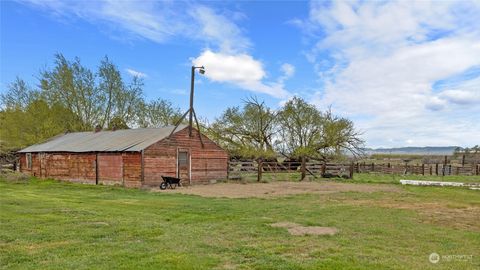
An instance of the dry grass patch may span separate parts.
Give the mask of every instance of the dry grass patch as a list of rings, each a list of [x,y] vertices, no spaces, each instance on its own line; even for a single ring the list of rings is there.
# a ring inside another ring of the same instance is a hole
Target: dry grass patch
[[[368,184],[370,185],[332,182],[322,181],[324,182],[283,182],[261,183],[244,184],[228,183],[221,183],[209,185],[198,185],[179,188],[172,190],[161,191],[156,188],[154,191],[195,195],[206,197],[246,198],[255,197],[265,198],[283,196],[312,193],[310,194],[328,194],[340,192],[376,192],[380,191],[387,192],[399,192],[402,190],[399,186],[380,184]]]
[[[420,214],[419,218],[420,218],[419,222],[447,226],[452,228],[476,231],[480,231],[480,207],[466,204],[451,204],[448,202],[441,201],[435,202],[419,202],[403,201],[387,198],[381,198],[383,199],[353,200],[342,200],[342,203],[345,203],[358,206],[364,206],[381,207],[398,209],[413,210]]]
[[[338,229],[331,227],[309,226],[303,226],[296,223],[288,222],[277,222],[279,223],[274,223],[270,225],[273,227],[287,228],[289,233],[292,235],[298,236],[309,235],[333,235],[337,233]]]

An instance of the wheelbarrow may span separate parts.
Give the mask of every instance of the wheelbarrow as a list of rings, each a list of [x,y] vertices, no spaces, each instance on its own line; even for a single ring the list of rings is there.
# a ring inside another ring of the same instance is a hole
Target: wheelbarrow
[[[167,176],[162,176],[163,181],[160,185],[160,189],[163,190],[164,190],[168,187],[170,187],[170,189],[174,189],[178,186],[181,186],[181,182],[180,184],[181,179],[179,178]]]

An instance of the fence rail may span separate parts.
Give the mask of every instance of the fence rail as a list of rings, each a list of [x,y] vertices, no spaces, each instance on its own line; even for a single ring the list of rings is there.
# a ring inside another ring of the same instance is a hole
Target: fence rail
[[[318,163],[308,162],[306,165],[307,175],[315,177],[337,177],[352,178],[354,173],[368,173],[391,174],[398,174],[437,175],[463,175],[467,176],[472,175],[480,175],[480,164],[442,164],[438,163],[432,164],[394,164],[386,163],[382,164],[368,163]],[[268,162],[246,161],[230,161],[228,167],[228,179],[242,179],[246,177],[254,177],[259,173],[265,176],[275,178],[287,174],[300,173],[301,162]]]
[[[354,163],[354,173],[373,173],[396,174],[409,174],[432,175],[466,175],[464,176],[473,175],[480,175],[480,164],[442,164],[438,163],[432,164],[408,164],[404,165],[385,163],[387,164],[363,163]]]
[[[301,172],[301,162],[267,162],[245,161],[230,161],[228,168],[228,179],[236,179],[241,178],[246,175],[248,176],[253,174],[257,174],[260,170],[262,174],[277,176],[277,175],[297,173]],[[308,162],[306,165],[306,174],[315,177],[330,177],[337,176],[347,178],[351,178],[354,172],[353,163],[349,164],[331,163],[314,163]]]

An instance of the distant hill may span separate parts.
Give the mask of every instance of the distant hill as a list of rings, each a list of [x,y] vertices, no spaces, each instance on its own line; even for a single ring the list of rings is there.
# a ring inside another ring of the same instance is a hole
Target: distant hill
[[[411,147],[389,148],[376,148],[378,149],[366,148],[364,149],[366,154],[399,154],[422,155],[452,155],[457,146],[436,147],[432,146],[425,147]]]

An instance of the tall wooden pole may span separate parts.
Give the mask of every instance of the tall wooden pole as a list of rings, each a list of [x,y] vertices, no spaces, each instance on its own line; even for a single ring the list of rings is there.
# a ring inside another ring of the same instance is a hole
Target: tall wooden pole
[[[169,138],[170,138],[178,127],[182,122],[188,113],[189,115],[189,137],[193,137],[192,131],[193,129],[193,119],[195,118],[200,139],[203,149],[204,145],[203,140],[201,136],[200,127],[193,107],[194,89],[194,79],[195,69],[200,69],[200,73],[202,74],[206,73],[203,66],[199,67],[192,66],[191,69],[191,84],[190,101],[190,105],[189,109],[185,112],[175,125],[169,136]]]
[[[192,66],[191,71],[191,86],[190,99],[189,118],[189,136],[192,137],[193,116],[193,106],[194,88],[194,82],[195,68],[196,67]]]

